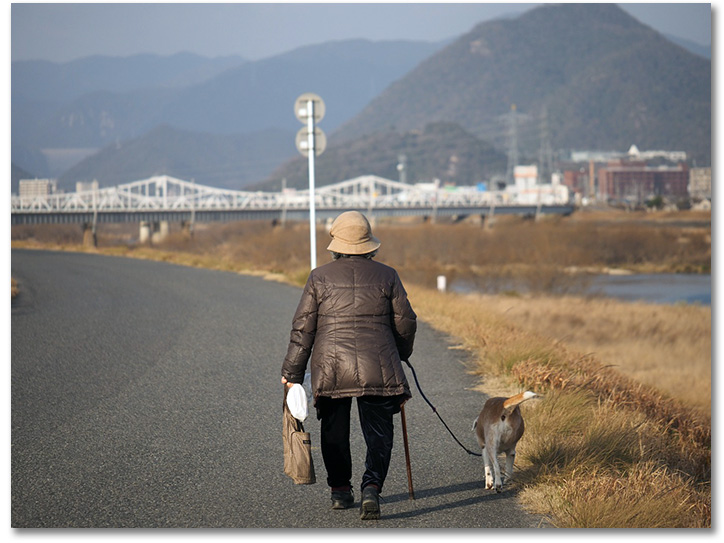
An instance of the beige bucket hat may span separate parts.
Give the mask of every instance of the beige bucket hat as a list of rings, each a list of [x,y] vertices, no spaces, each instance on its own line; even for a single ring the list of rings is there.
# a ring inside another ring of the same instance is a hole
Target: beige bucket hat
[[[370,224],[366,217],[361,213],[357,211],[349,211],[341,214],[334,220],[330,232],[333,239],[327,248],[327,250],[342,254],[355,255],[360,255],[369,253],[379,248],[381,243],[378,239],[373,236]]]

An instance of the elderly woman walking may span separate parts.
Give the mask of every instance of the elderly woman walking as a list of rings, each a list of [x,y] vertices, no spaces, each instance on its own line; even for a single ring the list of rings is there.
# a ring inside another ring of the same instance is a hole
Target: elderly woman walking
[[[380,517],[379,496],[388,472],[393,444],[393,416],[411,396],[401,361],[411,356],[416,330],[416,317],[397,272],[392,268],[372,260],[381,244],[372,234],[369,222],[361,212],[349,211],[336,217],[330,232],[332,240],[328,247],[334,260],[313,270],[310,274],[294,317],[288,350],[282,369],[282,384],[302,383],[310,356],[312,387],[317,416],[321,421],[321,447],[333,509],[347,509],[354,505],[350,443],[350,417],[352,398],[356,398],[361,428],[367,448],[365,468],[361,483],[361,519],[376,519]]]

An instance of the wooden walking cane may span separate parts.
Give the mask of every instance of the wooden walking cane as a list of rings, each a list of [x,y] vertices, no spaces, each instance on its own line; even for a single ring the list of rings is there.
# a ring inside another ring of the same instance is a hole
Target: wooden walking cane
[[[408,485],[409,499],[413,500],[415,499],[414,494],[411,471],[411,467],[409,449],[407,429],[406,422],[404,403],[401,407],[401,420],[402,426],[404,447],[406,460],[406,467],[407,471]]]

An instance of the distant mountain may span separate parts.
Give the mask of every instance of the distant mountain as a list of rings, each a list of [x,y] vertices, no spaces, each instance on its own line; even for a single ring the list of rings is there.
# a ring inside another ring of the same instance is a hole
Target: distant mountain
[[[96,60],[101,64],[83,78],[87,93],[76,97],[81,87],[60,87],[59,78],[54,79],[59,100],[53,92],[42,93],[32,89],[39,83],[23,72],[28,65],[12,65],[19,75],[13,76],[12,135],[13,148],[55,149],[60,148],[98,148],[139,137],[155,127],[164,124],[188,131],[222,134],[248,134],[273,128],[295,132],[301,127],[293,112],[294,99],[304,92],[316,92],[326,101],[328,114],[319,127],[330,131],[359,111],[377,94],[443,45],[423,42],[349,40],[305,47],[285,54],[254,62],[247,62],[192,85],[174,87],[171,83],[183,80],[182,75],[199,74],[198,57],[174,57],[174,62],[190,61],[187,71],[178,68],[173,74],[143,79],[146,85],[117,82],[120,90],[99,84],[114,68],[104,67],[104,62],[116,67],[118,59],[101,58],[79,63],[85,67],[93,67]],[[146,68],[142,58],[134,57],[127,70],[142,74]],[[63,64],[57,68],[67,76],[77,69]],[[22,156],[12,158],[22,167]]]
[[[510,140],[511,106],[515,104],[520,150],[534,156],[545,133],[554,149],[591,149],[624,150],[635,144],[642,149],[684,150],[700,164],[711,163],[711,62],[674,44],[612,4],[558,4],[533,9],[514,19],[485,22],[426,60],[379,95],[363,111],[331,135],[330,142],[350,141],[390,129],[405,131],[420,128],[433,121],[454,121],[476,136],[494,143],[501,150],[507,149]]]
[[[156,125],[147,123],[155,114],[161,99],[175,89],[198,83],[245,62],[242,57],[220,57],[212,59],[188,53],[181,53],[172,56],[142,55],[123,57],[93,56],[65,63],[56,63],[41,61],[16,61],[11,64],[12,159],[20,165],[43,176],[58,176],[65,162],[58,164],[52,158],[43,156],[42,149],[67,150],[69,155],[86,156],[86,150],[100,147],[114,140],[114,136],[137,137]],[[138,103],[146,104],[146,107],[134,107]],[[72,151],[81,147],[82,152]]]
[[[294,100],[303,93],[314,92],[325,100],[327,114],[320,124],[320,128],[329,132],[360,111],[392,82],[403,76],[430,55],[441,48],[441,44],[423,42],[350,40],[303,47],[285,54],[246,64],[201,84],[188,88],[172,97],[165,105],[162,114],[162,121],[185,129],[224,133],[247,133],[271,127],[296,131],[301,127],[293,112]]]
[[[110,145],[74,166],[58,179],[58,188],[74,191],[76,181],[98,180],[101,186],[110,186],[164,174],[216,187],[239,190],[250,183],[262,178],[272,169],[295,152],[294,133],[273,129],[251,135],[223,135],[188,132],[164,125],[156,128],[142,137]]]
[[[236,56],[209,58],[189,53],[180,53],[170,56],[162,56],[145,54],[126,57],[92,56],[64,63],[56,63],[44,61],[14,61],[11,65],[12,88],[10,97],[27,101],[43,101],[61,103],[75,100],[86,94],[102,91],[121,93],[151,88],[179,88],[203,82],[228,69],[242,65],[246,62],[242,57]]]
[[[157,89],[147,89],[118,94],[108,91],[96,91],[67,103],[29,102],[14,100],[12,104],[12,143],[38,149],[51,149],[100,148],[110,143],[138,137],[160,123],[158,114],[168,96],[168,91]],[[17,157],[13,156],[13,160],[20,161]]]
[[[331,145],[316,159],[315,182],[319,187],[359,176],[372,174],[395,180],[399,177],[400,156],[404,155],[408,182],[412,183],[423,180],[432,181],[439,178],[441,182],[462,185],[474,185],[481,181],[487,181],[497,174],[504,176],[508,157],[464,130],[458,124],[438,122],[427,125],[424,130],[399,133],[391,130],[360,138],[341,145]],[[281,180],[286,178],[288,187],[302,189],[308,186],[307,158],[299,156],[282,165],[264,182],[253,187],[264,190],[279,190]]]

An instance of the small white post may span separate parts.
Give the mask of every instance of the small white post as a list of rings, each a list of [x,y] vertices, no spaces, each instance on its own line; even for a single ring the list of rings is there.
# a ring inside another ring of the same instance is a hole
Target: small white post
[[[443,292],[447,291],[446,290],[446,278],[444,275],[441,275],[437,276],[437,287],[438,291]]]

